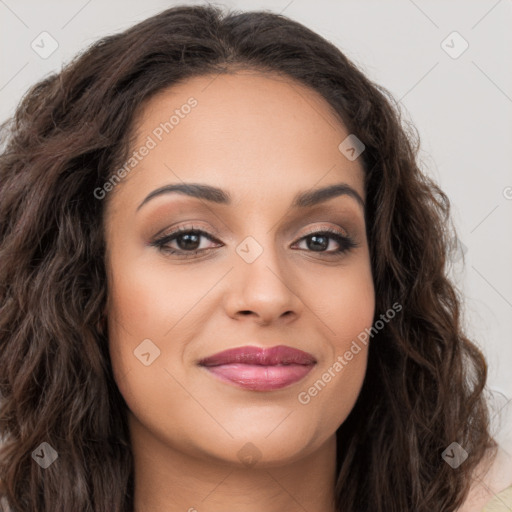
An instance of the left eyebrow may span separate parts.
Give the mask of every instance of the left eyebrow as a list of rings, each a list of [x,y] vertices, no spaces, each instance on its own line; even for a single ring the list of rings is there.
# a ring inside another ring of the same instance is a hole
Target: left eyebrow
[[[207,184],[191,183],[185,183],[181,184],[171,184],[163,186],[151,192],[142,202],[137,208],[137,211],[150,200],[157,196],[170,193],[178,193],[220,204],[230,205],[232,201],[231,195],[222,189]],[[338,196],[346,195],[356,200],[364,209],[365,203],[357,191],[345,183],[338,183],[327,187],[301,192],[295,195],[291,205],[293,209],[310,207],[326,201]]]
[[[357,201],[364,210],[366,204],[357,191],[345,183],[339,183],[332,185],[326,187],[303,192],[296,195],[292,203],[292,208],[301,208],[310,207],[326,201],[332,198],[342,195],[347,195]]]

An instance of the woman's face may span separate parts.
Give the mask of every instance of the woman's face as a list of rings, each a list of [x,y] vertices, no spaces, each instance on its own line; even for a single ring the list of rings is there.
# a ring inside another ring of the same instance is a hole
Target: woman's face
[[[241,464],[294,462],[330,441],[353,407],[366,371],[367,348],[357,337],[371,326],[374,313],[374,291],[365,226],[362,159],[347,158],[338,146],[350,134],[333,116],[326,102],[315,92],[295,82],[249,71],[228,75],[194,77],[157,95],[146,104],[137,123],[137,138],[132,150],[137,152],[121,182],[107,194],[106,231],[109,298],[108,308],[109,348],[116,382],[130,410],[129,419],[133,439],[198,458]],[[249,346],[267,348],[280,345],[310,353],[316,362],[289,366],[226,364],[212,368],[199,365],[199,361],[225,350]],[[192,183],[222,189],[211,197],[169,191],[151,196],[152,192],[166,186]],[[340,183],[338,193],[294,204],[298,196]],[[163,248],[153,243],[180,228],[202,230],[208,235],[189,233],[167,241]],[[353,247],[343,238],[338,241],[336,233],[353,241]]]

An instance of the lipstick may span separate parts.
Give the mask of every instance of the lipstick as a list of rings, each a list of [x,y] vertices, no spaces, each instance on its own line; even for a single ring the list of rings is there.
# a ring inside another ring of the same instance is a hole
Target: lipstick
[[[266,391],[279,389],[297,382],[305,377],[311,370],[317,362],[312,354],[284,345],[280,345],[267,349],[254,346],[245,346],[226,350],[203,359],[198,363],[216,377],[223,381],[245,389],[257,391]]]

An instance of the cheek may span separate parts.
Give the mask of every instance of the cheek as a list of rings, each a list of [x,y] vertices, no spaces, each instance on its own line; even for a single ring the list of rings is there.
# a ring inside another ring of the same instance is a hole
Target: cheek
[[[163,439],[185,443],[187,427],[182,424],[187,418],[178,421],[172,411],[180,410],[191,397],[178,383],[183,381],[183,374],[174,370],[183,368],[183,352],[185,344],[179,342],[187,337],[184,327],[187,323],[186,314],[201,295],[198,291],[199,287],[190,282],[190,274],[175,272],[170,277],[168,269],[160,268],[158,264],[130,266],[120,259],[120,264],[114,268],[109,289],[109,348],[114,378],[118,388],[133,416],[152,428]],[[176,341],[172,343],[163,343],[164,339]]]
[[[345,420],[355,404],[363,383],[367,366],[368,346],[371,341],[370,330],[372,326],[375,310],[375,301],[373,281],[369,263],[330,275],[329,279],[316,280],[316,285],[304,292],[315,314],[321,321],[329,350],[325,351],[325,356],[318,364],[314,374],[300,390],[297,397],[297,402],[310,413],[311,417],[320,419],[335,429]],[[319,287],[320,282],[325,286]]]
[[[201,272],[191,273],[190,270],[176,268],[169,272],[169,265],[165,260],[148,262],[134,259],[132,264],[120,260],[120,264],[115,267],[112,273],[112,280],[109,284],[109,318],[113,318],[112,325],[111,340],[113,344],[118,343],[121,338],[123,350],[128,350],[127,344],[133,349],[146,338],[161,340],[183,329],[181,321],[194,306],[210,286],[211,277]]]
[[[190,399],[177,382],[186,378],[186,368],[185,353],[189,342],[202,322],[198,317],[206,302],[200,300],[219,278],[210,271],[199,269],[193,271],[185,265],[174,264],[171,271],[169,262],[162,258],[145,259],[137,250],[130,254],[130,247],[113,254],[109,283],[109,302],[108,315],[110,357],[115,380],[130,409],[142,417],[147,413],[151,417],[166,404],[167,410],[171,410],[173,405],[179,404]],[[162,389],[175,390],[163,400]]]
[[[301,281],[301,297],[316,316],[322,326],[326,337],[337,353],[344,353],[351,341],[372,324],[375,311],[375,294],[371,270],[368,259],[360,259],[352,265],[329,272],[324,271],[313,278],[309,277]]]
[[[318,364],[313,374],[298,391],[296,398],[298,406],[302,412],[307,414],[313,427],[317,431],[335,431],[345,420],[353,408],[361,390],[366,373],[367,366],[368,348],[370,340],[365,329],[370,330],[372,323],[372,315],[368,310],[365,317],[360,310],[353,311],[354,315],[350,315],[351,309],[347,308],[346,312],[338,316],[337,323],[333,324],[339,335],[330,337],[331,344],[325,356]]]
[[[166,272],[160,264],[146,263],[140,257],[137,250],[124,246],[122,251],[116,245],[116,251],[112,255],[109,277],[109,304],[108,308],[109,346],[113,370],[121,389],[123,377],[129,373],[132,377],[145,368],[142,355],[149,352],[151,361],[163,361],[155,358],[161,356],[161,340],[173,327],[185,313],[183,305],[189,303],[187,296],[194,293],[184,273],[176,272],[172,275],[172,279],[164,279]],[[174,353],[169,357],[179,358],[180,347],[173,344],[166,348],[166,352],[173,349]],[[148,368],[156,368],[152,363]],[[138,350],[141,346],[145,350]],[[197,291],[195,295],[197,301]]]

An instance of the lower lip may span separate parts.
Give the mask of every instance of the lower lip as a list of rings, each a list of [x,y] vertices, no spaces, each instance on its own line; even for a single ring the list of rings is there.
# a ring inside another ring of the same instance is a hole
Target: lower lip
[[[221,380],[249,390],[264,391],[279,389],[301,380],[310,372],[314,365],[297,365],[299,364],[266,366],[242,364],[237,363],[214,366],[205,366],[205,368]]]

